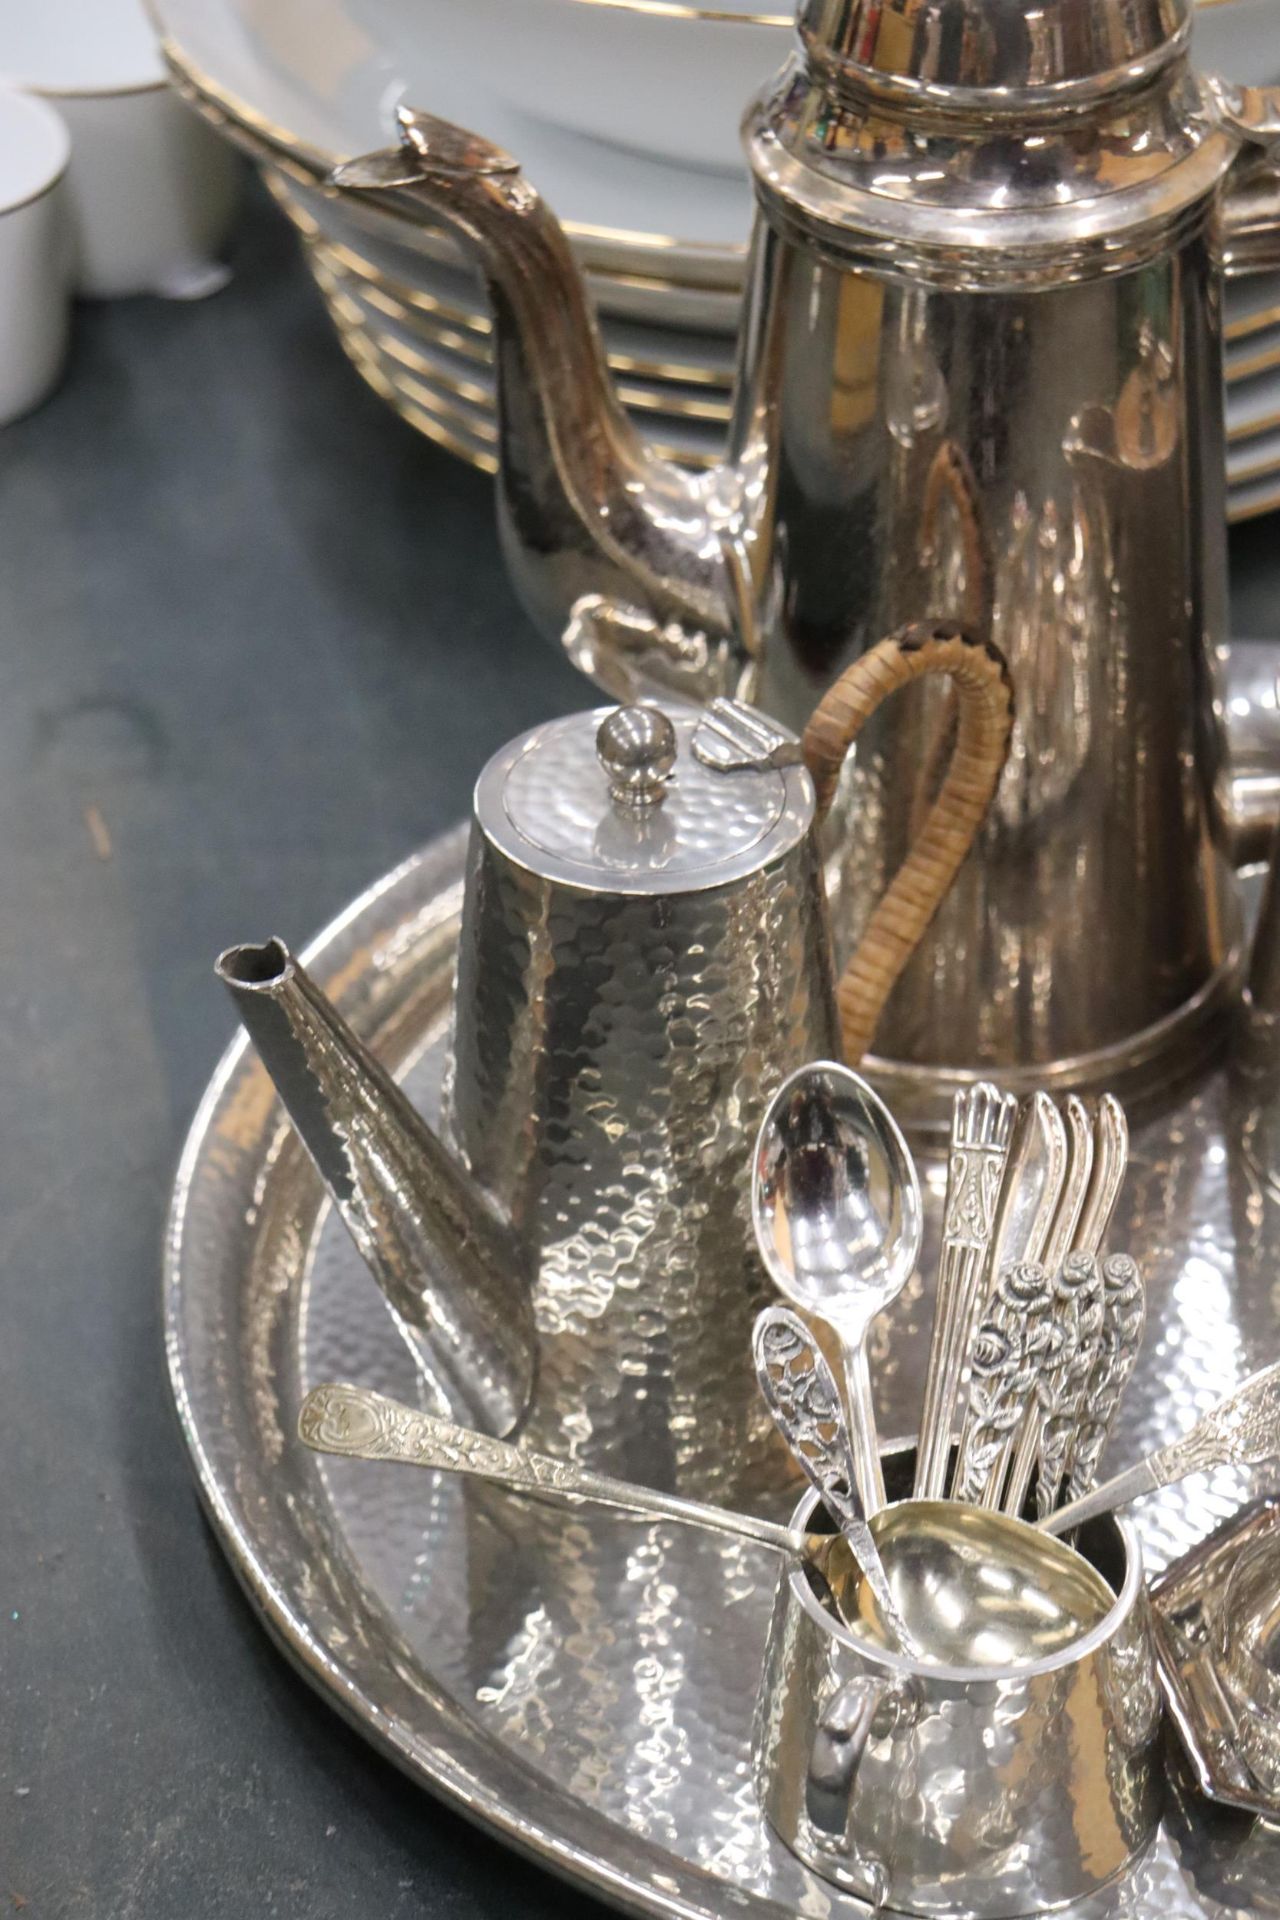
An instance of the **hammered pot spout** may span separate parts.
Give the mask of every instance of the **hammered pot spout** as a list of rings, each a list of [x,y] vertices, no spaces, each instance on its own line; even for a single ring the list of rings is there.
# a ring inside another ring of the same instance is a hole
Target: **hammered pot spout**
[[[519,1424],[532,1398],[536,1345],[527,1262],[507,1222],[424,1121],[281,940],[230,947],[217,959],[217,975],[227,987],[298,1134],[396,1319],[439,1412],[493,1434],[507,1435]]]

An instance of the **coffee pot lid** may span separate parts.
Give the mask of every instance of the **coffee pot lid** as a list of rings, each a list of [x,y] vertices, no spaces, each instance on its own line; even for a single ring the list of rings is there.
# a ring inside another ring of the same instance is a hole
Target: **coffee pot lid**
[[[494,755],[479,778],[474,798],[475,820],[490,842],[517,864],[543,877],[592,891],[658,895],[714,888],[757,871],[791,850],[806,834],[814,818],[814,791],[794,734],[739,701],[717,700],[705,711],[674,702],[582,711],[536,727]]]

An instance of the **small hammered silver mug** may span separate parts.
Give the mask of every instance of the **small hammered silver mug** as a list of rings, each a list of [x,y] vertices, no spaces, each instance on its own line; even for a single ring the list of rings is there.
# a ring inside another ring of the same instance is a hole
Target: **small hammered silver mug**
[[[1009,1920],[1083,1899],[1117,1876],[1150,1839],[1159,1820],[1162,1778],[1155,1756],[1161,1711],[1138,1536],[1126,1521],[1109,1518],[1081,1531],[1085,1554],[1115,1593],[1114,1603],[1087,1632],[1043,1659],[1004,1668],[925,1665],[879,1647],[841,1623],[810,1568],[793,1564],[782,1576],[769,1638],[755,1729],[756,1786],[765,1817],[787,1846],[820,1877],[877,1905],[919,1915]],[[799,1531],[813,1526],[818,1497],[809,1494],[791,1520]]]

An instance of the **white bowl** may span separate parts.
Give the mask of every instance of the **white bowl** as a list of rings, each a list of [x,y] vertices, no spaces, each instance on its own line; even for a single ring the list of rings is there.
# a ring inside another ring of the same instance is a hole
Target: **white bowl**
[[[380,44],[393,48],[414,103],[432,111],[432,88],[441,70],[468,70],[511,106],[538,121],[671,162],[724,172],[741,171],[738,127],[747,101],[782,65],[794,41],[789,11],[670,4],[668,0],[347,0],[351,12]]]
[[[413,102],[429,110],[442,75],[465,71],[491,93],[530,118],[664,160],[729,173],[741,168],[738,127],[747,100],[780,68],[793,44],[791,9],[785,5],[679,4],[674,0],[346,0],[347,10],[376,44],[394,58]],[[1258,83],[1280,78],[1280,0],[1201,0],[1196,27],[1196,58],[1202,66],[1231,80]]]

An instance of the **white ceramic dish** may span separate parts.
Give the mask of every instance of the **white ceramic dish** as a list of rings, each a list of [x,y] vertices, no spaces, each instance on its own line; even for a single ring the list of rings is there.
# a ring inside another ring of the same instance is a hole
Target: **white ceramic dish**
[[[1224,332],[1228,345],[1234,345],[1273,326],[1280,326],[1280,272],[1263,272],[1228,282],[1226,289]],[[1277,31],[1280,32],[1280,0],[1278,0]]]
[[[1271,373],[1227,388],[1226,401],[1226,424],[1229,445],[1234,445],[1280,426],[1280,368]]]
[[[33,409],[56,384],[66,353],[70,291],[70,252],[65,190],[71,143],[58,114],[41,102],[0,86],[0,423],[6,423]]]
[[[442,69],[486,74],[495,96],[545,123],[668,161],[735,174],[741,167],[736,130],[746,100],[779,69],[793,41],[789,10],[781,5],[771,14],[627,0],[428,0],[347,0],[353,14],[380,45],[395,49],[412,90],[431,87]]]
[[[149,291],[188,293],[207,289],[212,258],[225,236],[234,200],[235,168],[224,148],[173,96],[141,0],[41,0],[39,5],[9,5],[0,10],[0,73],[9,84],[45,98],[58,109],[71,135],[72,157],[68,188],[74,229],[77,291],[94,297]]]
[[[737,279],[751,215],[750,191],[741,169],[733,179],[645,159],[542,123],[508,106],[469,71],[438,70],[430,78],[428,99],[421,84],[414,88],[402,62],[361,33],[342,0],[150,0],[170,58],[180,75],[238,124],[322,178],[337,161],[392,141],[394,106],[415,93],[432,111],[478,129],[519,155],[528,173],[595,264],[607,269],[699,281],[729,269]]]
[[[1233,524],[1260,517],[1280,509],[1280,471],[1230,489],[1228,503],[1228,521]]]
[[[1280,366],[1280,324],[1263,324],[1240,338],[1226,342],[1225,369],[1228,385],[1248,383]]]
[[[473,73],[502,104],[542,123],[660,159],[736,175],[741,166],[738,130],[746,100],[780,68],[793,43],[792,7],[746,8],[655,0],[344,0],[346,12],[399,70],[409,91],[435,110],[429,92],[450,74]],[[1196,56],[1201,65],[1232,80],[1258,83],[1280,78],[1280,33],[1276,0],[1201,0],[1196,29]]]
[[[1233,488],[1247,486],[1280,473],[1280,424],[1229,447],[1227,465],[1228,479]]]
[[[419,69],[409,51],[371,33],[355,15],[372,7],[448,8],[470,16],[473,0],[148,0],[171,62],[192,87],[250,135],[322,178],[337,161],[390,140],[394,107],[406,96],[478,130],[515,152],[568,228],[581,258],[598,272],[655,281],[636,288],[632,309],[658,318],[669,285],[738,285],[751,218],[751,199],[736,138],[745,95],[735,94],[719,172],[691,172],[546,125],[540,103],[513,108],[492,79],[492,39],[481,69],[453,67],[445,59],[426,59]],[[1244,37],[1252,65],[1280,73],[1280,0],[1211,0],[1199,24],[1205,52],[1213,55]],[[570,17],[675,31],[667,15],[695,11],[652,0],[536,0],[563,7]],[[384,216],[363,225],[421,253],[432,245]],[[701,117],[713,121],[714,81],[709,77]],[[436,242],[436,257],[456,257]]]

